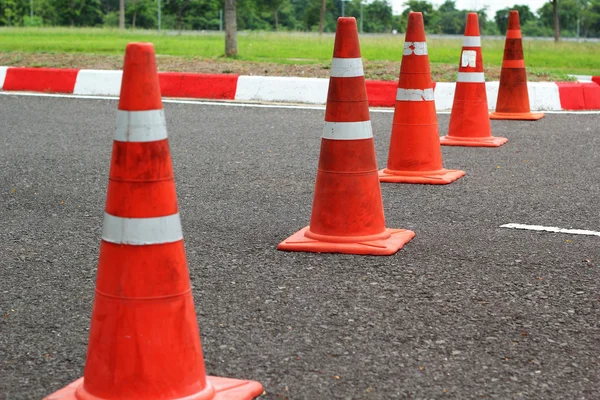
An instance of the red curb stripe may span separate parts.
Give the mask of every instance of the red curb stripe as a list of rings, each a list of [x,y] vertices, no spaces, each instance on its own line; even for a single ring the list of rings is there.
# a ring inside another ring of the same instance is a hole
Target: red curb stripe
[[[600,85],[592,82],[585,82],[581,83],[571,82],[557,82],[562,110],[589,110],[600,109]]]
[[[3,87],[3,91],[30,91],[41,92],[64,93],[73,93],[76,79],[79,69],[62,69],[40,68],[8,68]]]
[[[396,102],[396,97],[398,86],[397,81],[382,81],[366,80],[366,87],[369,106],[380,107],[394,107]],[[433,87],[435,90],[435,82],[433,82]]]
[[[203,74],[181,73],[159,72],[159,79],[162,96],[169,97],[199,98],[214,99],[226,99],[233,100],[235,96],[239,75],[218,74]]]
[[[380,81],[366,80],[366,87],[369,106],[392,107],[395,105],[397,88],[397,81]]]
[[[592,82],[594,82],[599,85],[600,85],[600,76],[592,76]]]

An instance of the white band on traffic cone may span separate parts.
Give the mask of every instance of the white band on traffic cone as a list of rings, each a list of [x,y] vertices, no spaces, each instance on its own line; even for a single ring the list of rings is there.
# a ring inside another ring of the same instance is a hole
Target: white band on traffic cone
[[[368,139],[373,137],[371,122],[369,119],[369,121],[353,122],[330,122],[326,121],[323,130],[322,139],[340,140],[349,140]]]
[[[434,101],[434,92],[433,88],[423,89],[408,89],[398,88],[397,93],[396,100],[401,101]]]
[[[338,58],[334,57],[332,60],[330,75],[332,77],[355,77],[364,76],[364,72],[361,58]]]
[[[183,239],[179,213],[167,216],[152,218],[124,218],[105,213],[104,217],[102,233],[102,240],[117,244],[140,245],[150,245],[176,242]]]
[[[481,47],[481,38],[478,36],[465,36],[463,40],[463,47]]]
[[[484,83],[485,81],[484,73],[482,72],[459,72],[457,78],[457,82],[478,83]]]
[[[426,42],[405,42],[404,45],[403,55],[407,56],[413,54],[420,56],[424,55],[428,55],[427,44]]]
[[[167,133],[164,110],[159,110],[137,111],[126,111],[118,110],[117,115],[116,128],[114,140],[124,142],[149,142],[163,140],[167,138]]]

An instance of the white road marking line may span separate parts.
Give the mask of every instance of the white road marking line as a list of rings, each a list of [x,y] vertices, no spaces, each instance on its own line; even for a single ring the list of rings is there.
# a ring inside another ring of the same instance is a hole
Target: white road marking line
[[[163,98],[163,103],[201,105],[209,105],[235,107],[291,109],[312,110],[324,110],[326,105],[318,106],[290,105],[278,104],[248,103],[243,103],[231,100],[227,101],[181,100]],[[19,96],[42,97],[100,100],[119,100],[119,97],[109,96],[87,96],[81,95],[59,94],[34,93],[26,92],[4,92],[0,91],[0,95],[9,96]],[[552,111],[542,110],[534,112],[540,112],[548,114],[567,114],[590,115],[600,115],[600,110],[575,111],[561,110],[554,110]],[[391,108],[374,107],[369,109],[372,112],[387,113],[393,113],[395,109]],[[450,110],[436,111],[436,113],[441,115],[450,114]]]
[[[568,234],[581,235],[600,236],[600,232],[588,230],[576,229],[567,229],[555,227],[551,227],[535,225],[530,225],[514,223],[508,223],[499,227],[503,228],[518,229],[527,230],[542,231],[556,233],[563,233]]]

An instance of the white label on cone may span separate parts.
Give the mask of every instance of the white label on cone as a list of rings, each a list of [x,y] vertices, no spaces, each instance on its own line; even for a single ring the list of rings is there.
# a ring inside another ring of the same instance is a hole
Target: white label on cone
[[[179,213],[163,217],[149,218],[124,218],[105,213],[102,232],[102,240],[117,244],[140,245],[148,245],[170,243],[178,241],[183,239]]]
[[[434,101],[434,92],[433,88],[423,89],[408,89],[398,88],[397,93],[396,100],[401,101]]]
[[[461,63],[461,67],[476,67],[476,60],[477,52],[473,50],[463,50],[462,52]]]
[[[481,40],[479,36],[465,36],[463,40],[463,47],[481,47]]]
[[[457,78],[457,82],[477,83],[481,83],[485,82],[484,72],[459,72]]]
[[[404,44],[404,48],[403,55],[407,56],[413,54],[420,56],[429,54],[428,53],[427,48],[427,43],[425,42],[405,42]]]
[[[364,72],[361,58],[335,58],[335,56],[332,60],[330,75],[332,77],[355,77],[364,76]]]
[[[124,142],[147,142],[163,140],[167,138],[167,134],[164,109],[159,110],[137,111],[126,111],[118,110],[117,115],[116,130],[114,140]]]
[[[322,138],[336,140],[347,140],[368,139],[373,137],[371,122],[369,119],[369,121],[353,122],[325,122]]]

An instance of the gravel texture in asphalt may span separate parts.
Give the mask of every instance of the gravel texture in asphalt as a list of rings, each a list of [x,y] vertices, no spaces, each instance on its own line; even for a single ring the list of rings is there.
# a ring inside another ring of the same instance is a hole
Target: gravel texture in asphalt
[[[324,112],[320,110],[248,108],[166,103],[166,114],[188,260],[208,374],[258,380],[265,386],[265,399],[431,399],[435,398],[478,399],[596,399],[600,390],[600,250],[599,237],[512,230],[498,227],[511,222],[600,231],[600,115],[549,115],[537,122],[492,121],[494,135],[510,138],[501,148],[442,147],[445,167],[466,170],[467,176],[447,186],[382,184],[387,227],[413,229],[417,236],[395,255],[386,257],[277,252],[278,243],[309,223]],[[39,399],[83,375],[117,101],[0,96],[0,399]],[[386,165],[392,113],[371,113],[379,167]],[[449,116],[439,114],[440,134],[446,134]]]

